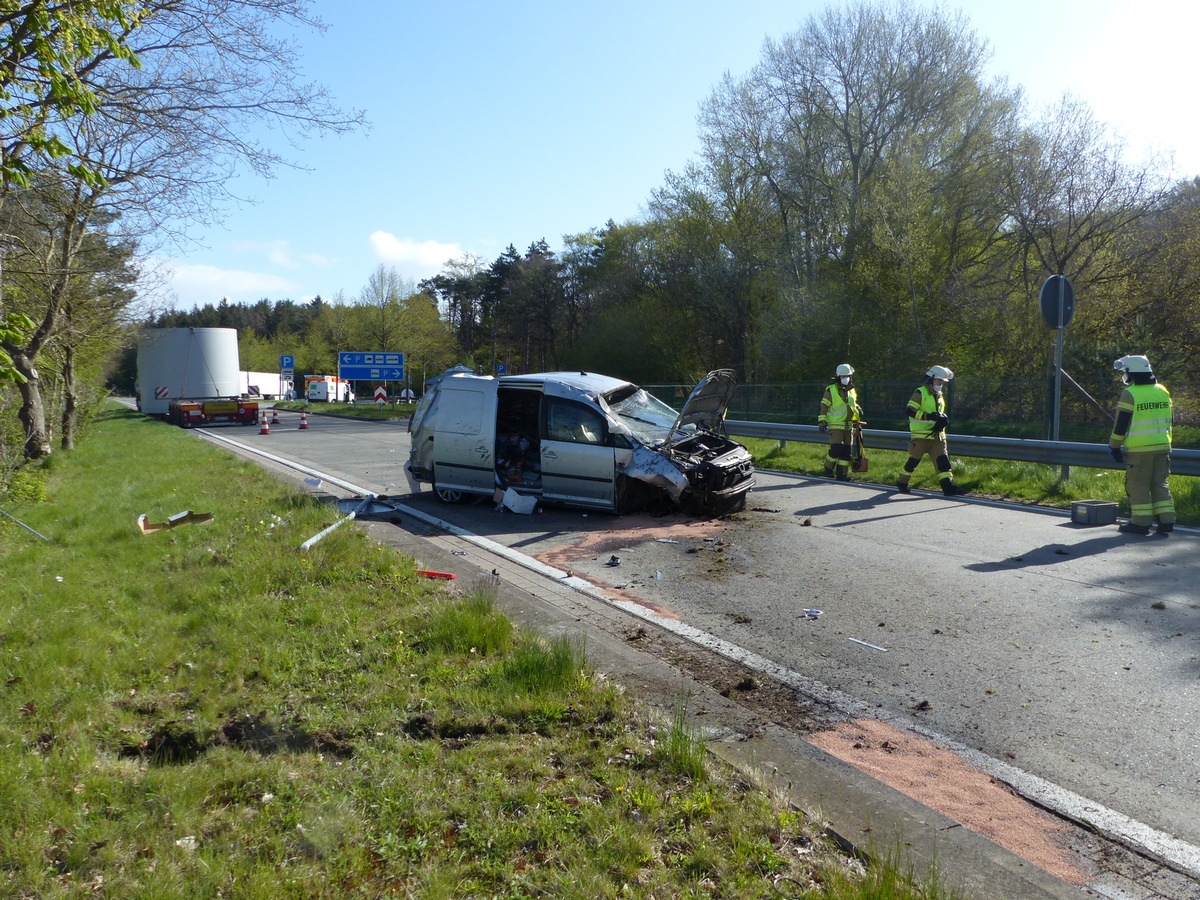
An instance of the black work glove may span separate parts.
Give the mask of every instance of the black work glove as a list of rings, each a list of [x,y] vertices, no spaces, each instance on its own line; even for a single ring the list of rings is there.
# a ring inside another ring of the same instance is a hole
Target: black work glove
[[[1113,460],[1118,463],[1124,463],[1125,459],[1123,447],[1110,447],[1110,454]]]
[[[819,423],[818,428],[821,433],[828,433],[828,427],[827,423],[821,422],[823,423]]]
[[[936,426],[940,428],[945,428],[948,424],[949,419],[945,413],[935,412],[930,417],[932,421],[934,421]]]

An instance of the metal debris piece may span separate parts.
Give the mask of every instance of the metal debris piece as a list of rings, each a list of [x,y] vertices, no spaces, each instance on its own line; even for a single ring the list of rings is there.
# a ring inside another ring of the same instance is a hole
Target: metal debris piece
[[[618,556],[612,555],[609,559],[604,565],[608,567],[615,567],[620,564],[620,560]]]
[[[6,512],[0,510],[0,515],[2,515],[22,528],[46,542],[50,542],[50,539],[41,534],[29,526],[15,518]]]
[[[811,609],[807,608],[803,610],[804,617],[810,619],[815,619],[819,617],[823,614],[823,611],[818,609]]]
[[[856,638],[850,637],[848,640],[878,651],[884,652],[888,652],[887,648],[882,647]]]
[[[150,523],[147,515],[143,514],[138,517],[137,524],[142,534],[148,534],[176,527],[183,524],[193,523],[198,524],[210,521],[213,517],[213,513],[196,513],[191,510],[186,510],[168,517],[165,522],[157,523]]]

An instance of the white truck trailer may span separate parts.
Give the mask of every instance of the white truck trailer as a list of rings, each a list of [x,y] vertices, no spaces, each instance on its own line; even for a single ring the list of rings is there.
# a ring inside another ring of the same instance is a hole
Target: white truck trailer
[[[287,399],[289,393],[293,388],[293,383],[291,379],[283,378],[278,372],[274,373],[251,371],[239,371],[240,396],[270,400]]]
[[[255,424],[259,405],[241,399],[241,389],[237,334],[236,329],[218,328],[165,328],[144,330],[139,337],[137,361],[137,400],[139,410],[149,415],[163,416],[173,423],[186,427],[220,422],[244,424]]]

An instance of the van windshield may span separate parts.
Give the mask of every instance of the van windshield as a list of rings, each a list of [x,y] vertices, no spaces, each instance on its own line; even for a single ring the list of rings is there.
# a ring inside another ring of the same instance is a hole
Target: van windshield
[[[666,441],[673,425],[678,417],[678,412],[659,399],[643,389],[639,389],[615,402],[609,401],[607,405],[618,421],[622,423],[639,442],[647,446],[654,446]]]

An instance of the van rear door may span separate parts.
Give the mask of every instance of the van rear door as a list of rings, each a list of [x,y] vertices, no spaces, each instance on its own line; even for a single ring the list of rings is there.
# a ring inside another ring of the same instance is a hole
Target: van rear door
[[[448,489],[490,495],[496,486],[495,459],[495,432],[498,381],[491,377],[455,376],[444,380],[440,386],[434,425],[433,481],[436,489]]]

